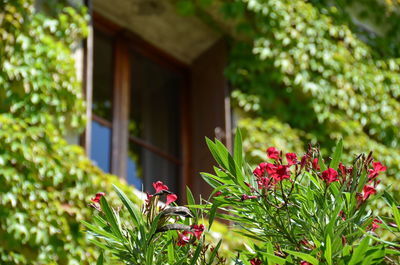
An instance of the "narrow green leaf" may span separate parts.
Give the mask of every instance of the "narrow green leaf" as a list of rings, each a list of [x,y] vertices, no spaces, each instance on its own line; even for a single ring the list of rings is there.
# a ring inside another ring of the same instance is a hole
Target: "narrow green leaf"
[[[235,136],[234,147],[234,159],[236,163],[239,167],[240,169],[243,165],[243,154],[242,141],[242,137],[241,132],[239,128],[237,128]]]
[[[222,242],[222,239],[221,239],[216,246],[210,255],[210,256],[209,260],[208,265],[212,265],[213,262],[215,257],[216,257],[217,254]]]
[[[211,209],[209,213],[209,229],[211,229],[212,224],[214,220],[216,213],[217,210],[219,206],[220,205],[214,202]]]
[[[274,254],[274,249],[272,244],[269,240],[266,245],[267,247],[267,253],[272,254]],[[273,261],[270,259],[268,259],[268,265],[275,265]]]
[[[97,260],[96,265],[103,265],[104,263],[104,261],[103,252],[101,252]]]
[[[318,265],[319,263],[319,261],[314,257],[309,254],[305,253],[298,252],[287,250],[284,251],[286,252],[301,259],[310,263],[313,265]]]
[[[323,161],[323,159],[321,155],[321,153],[319,156],[318,163],[320,167],[320,170],[323,171],[327,170],[327,168]]]
[[[196,264],[201,252],[203,245],[202,241],[200,241],[192,258],[191,261],[190,265],[194,265]]]
[[[206,143],[212,155],[218,164],[223,167],[225,166],[219,155],[219,153],[217,152],[215,143],[213,141],[206,137]]]
[[[357,192],[362,192],[362,191],[367,179],[367,175],[365,170],[361,175],[359,181],[357,188]]]
[[[336,146],[331,162],[329,167],[332,168],[336,170],[338,168],[343,149],[343,143],[342,139],[340,139]]]
[[[114,240],[116,241],[120,241],[120,238],[119,238],[112,234],[102,229],[87,222],[82,220],[81,223],[86,226],[89,230],[98,235],[101,236],[106,237],[104,238]]]
[[[324,256],[328,264],[328,265],[332,265],[332,246],[331,239],[329,235],[327,235],[326,242],[325,250],[324,252]]]
[[[367,246],[368,246],[369,237],[365,237],[360,243],[354,251],[352,256],[348,264],[349,265],[354,265],[362,261],[363,259],[364,254],[368,248]]]
[[[153,237],[157,229],[159,224],[158,224],[161,217],[161,214],[158,214],[153,220],[149,231],[147,235],[146,245],[150,245],[151,240]]]
[[[398,229],[400,229],[400,214],[398,208],[397,210],[397,205],[393,203],[392,208],[393,213],[396,224]]]
[[[121,200],[129,212],[133,222],[134,222],[135,226],[139,226],[142,222],[141,221],[140,215],[141,216],[137,208],[133,203],[126,195],[123,191],[118,188],[117,186],[113,185],[114,189]]]
[[[169,240],[171,241],[169,242],[167,252],[168,256],[168,260],[169,264],[173,264],[173,263],[175,259],[174,245],[172,244],[174,244],[173,240]]]
[[[267,253],[263,254],[266,256],[267,256],[268,260],[269,260],[275,263],[275,264],[284,265],[286,262],[286,260],[273,254]]]
[[[118,238],[123,239],[122,233],[118,224],[117,221],[115,214],[109,205],[105,197],[103,195],[100,200],[101,208],[105,215],[106,219],[109,223],[111,227],[111,229],[114,235],[116,235]]]
[[[186,186],[187,204],[188,203],[189,205],[193,205],[196,204],[194,197],[190,189],[188,189],[190,188]]]

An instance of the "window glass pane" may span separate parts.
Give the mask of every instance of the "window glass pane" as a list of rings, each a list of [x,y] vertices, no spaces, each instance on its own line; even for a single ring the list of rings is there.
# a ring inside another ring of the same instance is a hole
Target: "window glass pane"
[[[113,42],[112,38],[100,32],[95,30],[94,33],[93,65],[93,98],[92,109],[94,114],[100,117],[109,121],[112,121],[112,104],[113,72]]]
[[[100,125],[97,121],[92,121],[91,152],[91,158],[102,170],[109,173],[110,171],[110,163],[111,133],[111,129],[107,127]]]
[[[154,146],[163,152],[173,157],[180,158],[179,148],[180,130],[180,103],[179,92],[182,84],[182,80],[180,76],[174,72],[158,64],[143,56],[136,53],[132,53],[131,63],[132,67],[131,77],[132,83],[129,131],[130,135],[137,137]],[[136,173],[128,172],[128,175],[142,178],[145,190],[150,192],[152,182],[160,180],[170,186],[170,188],[176,191],[178,186],[179,172],[179,168],[176,164],[145,148],[131,142],[129,148],[129,156],[131,160],[136,166],[130,169],[136,170]]]
[[[112,99],[113,77],[113,43],[112,38],[100,32],[95,30],[94,33],[93,68],[93,95],[92,108],[93,114],[108,122],[112,122]],[[93,120],[92,122],[91,145],[90,155],[92,160],[97,163],[98,166],[106,172],[110,172],[111,134],[111,127]]]

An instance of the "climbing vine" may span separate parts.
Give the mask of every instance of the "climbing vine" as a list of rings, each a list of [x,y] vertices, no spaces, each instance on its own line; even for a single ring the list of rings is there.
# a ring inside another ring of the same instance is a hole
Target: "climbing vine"
[[[92,214],[88,204],[92,195],[99,191],[108,193],[112,183],[117,183],[135,199],[128,187],[123,185],[115,176],[106,175],[93,165],[80,146],[69,145],[63,138],[68,131],[82,131],[85,123],[85,107],[80,83],[77,79],[74,61],[72,53],[80,39],[87,34],[87,18],[85,9],[63,5],[61,1],[48,1],[38,10],[32,0],[7,0],[0,3],[0,98],[0,264],[89,264],[97,258],[98,252],[94,246],[90,244],[79,221],[87,218]]]
[[[400,184],[400,130],[400,1],[381,1],[369,0],[361,5],[357,1],[251,0],[229,0],[217,1],[181,0],[177,6],[185,13],[189,10],[208,18],[203,20],[224,32],[231,44],[230,62],[225,71],[233,89],[232,96],[239,119],[239,124],[247,135],[251,135],[243,145],[260,147],[269,138],[276,145],[289,151],[304,149],[307,142],[320,143],[323,153],[330,153],[335,143],[339,138],[343,138],[346,151],[349,155],[347,159],[354,158],[354,154],[374,150],[376,157],[389,166],[388,174],[394,183]],[[260,162],[264,158],[261,153],[248,149],[248,155],[256,162]],[[217,9],[225,18],[222,22],[215,13]],[[393,189],[400,190],[400,185],[393,185]]]

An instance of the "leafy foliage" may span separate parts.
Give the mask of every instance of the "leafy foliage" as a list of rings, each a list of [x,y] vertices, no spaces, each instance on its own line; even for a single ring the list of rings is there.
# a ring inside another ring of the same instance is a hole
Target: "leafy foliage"
[[[87,206],[91,195],[99,191],[108,191],[111,183],[120,183],[115,176],[105,175],[97,167],[93,166],[80,147],[68,145],[63,136],[70,130],[82,131],[85,121],[84,112],[85,108],[80,84],[77,80],[72,52],[77,40],[87,33],[85,14],[85,10],[60,6],[54,14],[41,13],[35,10],[33,1],[14,0],[0,2],[0,68],[0,239],[0,264],[89,264],[97,257],[98,251],[87,242],[85,233],[81,231],[80,220],[92,215]],[[134,195],[121,183],[132,199],[136,200]],[[117,196],[112,193],[111,197]]]
[[[262,163],[252,172],[243,158],[241,136],[238,130],[235,140],[235,151],[232,156],[218,140],[212,141],[207,138],[207,143],[213,156],[218,164],[214,174],[202,173],[203,178],[214,188],[213,193],[218,195],[202,207],[209,211],[209,222],[211,227],[215,216],[233,222],[239,228],[237,232],[241,235],[256,240],[249,247],[249,252],[244,252],[235,260],[237,264],[270,264],[398,264],[400,255],[399,248],[400,217],[398,209],[399,205],[388,192],[377,193],[375,188],[380,184],[381,173],[387,169],[378,162],[374,162],[370,152],[369,156],[361,155],[346,167],[341,161],[343,142],[339,141],[331,158],[323,160],[318,149],[310,148],[301,158],[292,152],[285,155],[274,147],[268,148],[268,161]],[[384,197],[391,214],[386,217],[374,216],[367,206],[380,195]],[[394,235],[394,241],[383,241],[379,236],[382,227]]]
[[[356,153],[374,150],[376,157],[389,166],[388,176],[391,180],[387,182],[399,194],[400,184],[400,140],[399,136],[400,98],[400,27],[399,2],[370,0],[360,3],[356,1],[252,0],[223,0],[213,5],[203,5],[202,1],[182,0],[179,2],[189,2],[198,9],[198,14],[208,14],[206,21],[232,37],[230,59],[226,72],[233,88],[232,96],[240,119],[247,119],[241,123],[244,133],[251,130],[250,137],[246,138],[245,145],[255,147],[265,143],[265,139],[278,139],[277,135],[282,139],[279,146],[294,151],[304,147],[305,142],[323,143],[320,150],[325,154],[330,153],[339,138],[343,138],[347,159],[352,158]],[[255,151],[247,149],[253,164],[261,159]],[[213,12],[217,7],[226,18],[222,21]],[[260,120],[264,120],[268,125],[277,124],[267,129],[266,125],[260,126]],[[300,139],[293,142],[293,138]]]
[[[216,246],[211,248],[205,243],[203,234],[204,226],[196,224],[199,217],[196,209],[192,212],[189,208],[181,206],[159,205],[159,198],[164,195],[168,196],[166,205],[171,203],[168,198],[171,194],[162,182],[152,183],[156,190],[154,194],[149,193],[141,211],[117,186],[115,189],[124,205],[124,209],[129,213],[129,218],[120,218],[120,211],[110,207],[104,195],[97,203],[98,214],[93,217],[93,224],[82,221],[96,238],[93,242],[102,249],[109,250],[114,258],[126,264],[138,265],[165,264],[177,265],[212,264],[225,264],[225,259],[219,256],[218,251],[221,245],[221,240]],[[194,206],[194,199],[189,189],[187,195],[187,201]]]

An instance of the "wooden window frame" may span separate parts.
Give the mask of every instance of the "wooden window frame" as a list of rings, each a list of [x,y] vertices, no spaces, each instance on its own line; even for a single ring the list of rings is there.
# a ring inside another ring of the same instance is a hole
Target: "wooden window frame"
[[[176,187],[180,194],[185,194],[186,186],[192,187],[193,183],[190,176],[191,172],[191,152],[192,148],[191,143],[190,82],[190,66],[178,60],[156,47],[150,44],[134,33],[108,20],[96,12],[91,12],[91,33],[86,41],[85,58],[85,67],[86,77],[84,81],[84,86],[87,103],[87,111],[88,119],[94,120],[107,127],[112,128],[111,151],[111,173],[117,175],[121,178],[126,179],[127,168],[128,146],[130,141],[140,145],[148,150],[169,161],[180,166],[179,187]],[[129,135],[128,129],[129,115],[129,96],[131,84],[135,80],[130,80],[130,67],[129,54],[131,50],[137,52],[158,64],[180,75],[183,79],[183,86],[180,90],[180,160],[179,160],[149,143],[139,138]],[[114,67],[113,108],[113,118],[112,122],[107,121],[99,117],[92,113],[92,82],[91,78],[93,70],[93,28],[107,34],[116,40],[114,46]],[[90,153],[91,129],[89,121],[86,130],[84,134],[82,143],[88,155]]]

